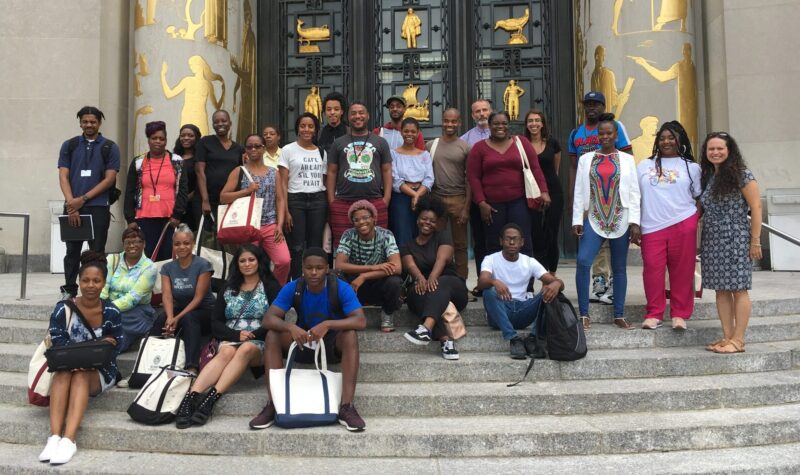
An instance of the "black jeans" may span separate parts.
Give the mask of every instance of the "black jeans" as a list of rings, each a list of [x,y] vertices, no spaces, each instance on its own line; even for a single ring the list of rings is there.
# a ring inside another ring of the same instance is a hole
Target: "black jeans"
[[[104,254],[107,241],[109,225],[110,225],[110,208],[107,206],[84,206],[78,211],[82,215],[91,215],[94,232],[94,240],[88,241],[90,250]],[[64,265],[65,283],[63,290],[73,295],[77,295],[78,291],[77,278],[80,265],[80,257],[83,241],[66,241],[66,253],[63,261]],[[63,214],[67,214],[65,209]]]
[[[291,231],[286,234],[287,242],[291,256],[291,277],[295,279],[301,276],[302,264],[302,252],[309,247],[322,247],[324,230],[327,219],[328,207],[325,192],[316,193],[288,193],[288,210],[292,217],[293,225]]]
[[[476,275],[480,276],[482,262],[487,253],[486,248],[485,226],[481,218],[480,209],[478,205],[473,202],[470,207],[470,225],[472,236],[472,245],[476,268]]]
[[[409,309],[423,321],[428,317],[434,318],[435,323],[432,333],[432,338],[438,340],[447,334],[441,316],[451,301],[460,312],[465,308],[468,302],[466,285],[465,280],[458,276],[439,276],[437,290],[421,295],[417,294],[413,285],[408,289],[407,302]]]
[[[211,331],[211,324],[212,308],[206,308],[200,307],[186,314],[178,323],[177,329],[181,332],[180,336],[184,343],[185,355],[185,368],[188,369],[192,368],[199,369],[200,354],[204,336],[210,335]],[[156,318],[150,333],[153,337],[162,335],[164,325],[166,321],[166,314],[162,307],[158,310]],[[174,307],[174,314],[176,315],[182,311],[182,308]]]
[[[403,280],[400,276],[394,275],[378,279],[368,280],[360,287],[357,293],[357,297],[362,304],[373,305],[380,305],[386,314],[393,314],[402,304],[400,297]]]
[[[538,261],[550,272],[556,272],[558,265],[560,256],[559,243],[559,231],[563,212],[564,200],[563,194],[559,193],[551,195],[552,203],[546,210],[531,210],[531,234],[533,253],[533,257]]]
[[[156,257],[153,253],[163,230],[165,226],[168,222],[170,218],[143,218],[135,220],[145,236],[145,255],[155,262],[170,259],[172,256],[172,241],[174,229],[170,228],[165,232],[163,241]]]

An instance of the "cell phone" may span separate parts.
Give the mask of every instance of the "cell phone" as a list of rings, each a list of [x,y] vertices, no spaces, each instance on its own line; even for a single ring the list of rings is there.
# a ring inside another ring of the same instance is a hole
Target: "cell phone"
[[[316,350],[318,346],[318,342],[316,341],[309,341],[311,342],[304,343],[303,346],[310,349],[311,350],[316,351]]]

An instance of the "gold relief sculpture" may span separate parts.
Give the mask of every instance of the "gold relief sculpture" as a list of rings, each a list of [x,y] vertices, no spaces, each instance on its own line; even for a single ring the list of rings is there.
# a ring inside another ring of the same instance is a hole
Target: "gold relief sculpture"
[[[227,0],[205,0],[204,19],[204,33],[205,37],[209,43],[217,44],[227,49],[228,34],[227,9]]]
[[[509,80],[508,84],[504,91],[503,98],[505,109],[509,114],[509,118],[512,120],[519,120],[519,98],[523,96],[525,92],[522,88],[518,86],[516,80]]]
[[[494,30],[499,28],[511,33],[510,38],[507,43],[508,45],[523,44],[527,44],[529,39],[523,34],[523,30],[529,19],[529,10],[527,7],[523,16],[516,18],[511,18],[503,20],[498,20],[495,25]]]
[[[418,105],[417,94],[420,86],[416,86],[411,83],[402,91],[402,96],[406,102],[406,107]]]
[[[401,27],[401,38],[406,40],[406,47],[409,49],[413,49],[417,48],[417,36],[421,35],[421,26],[422,22],[419,16],[415,12],[413,8],[408,8],[406,17],[405,17]]]
[[[618,24],[624,0],[615,0],[613,7],[613,17],[611,27],[612,32],[615,36],[619,36]]]
[[[311,86],[310,90],[305,99],[304,104],[304,111],[310,113],[314,115],[320,120],[322,120],[322,101],[319,92],[319,88],[316,86]]]
[[[136,64],[134,68],[135,72],[135,89],[134,94],[137,98],[143,94],[141,87],[141,78],[150,75],[149,68],[147,63],[146,56],[142,53],[134,53],[137,59]]]
[[[643,160],[651,156],[656,137],[659,120],[656,116],[646,116],[641,119],[639,123],[642,133],[631,141],[632,151],[637,165]]]
[[[320,47],[311,43],[314,41],[325,41],[330,40],[330,30],[326,24],[320,27],[311,27],[303,28],[304,23],[299,17],[296,21],[297,25],[296,28],[298,35],[299,49],[299,53],[303,54],[310,53],[320,53]]]
[[[144,105],[135,111],[133,117],[133,131],[135,155],[138,155],[142,153],[146,152],[146,150],[142,150],[142,141],[138,134],[138,120],[140,116],[147,115],[152,113],[154,109],[151,105]]]
[[[677,80],[678,119],[686,130],[692,144],[697,146],[697,119],[698,107],[696,69],[691,56],[691,43],[683,43],[683,58],[666,70],[660,70],[654,66],[646,58],[635,56],[628,56],[659,82],[666,82],[672,80]]]
[[[587,64],[586,54],[587,50],[587,42],[584,33],[588,28],[588,15],[582,15],[582,10],[588,10],[588,0],[573,0],[574,20],[573,26],[575,38],[574,37],[575,45],[574,66],[576,71],[575,82],[576,125],[582,123],[584,119],[583,103],[582,103],[585,90],[584,78],[584,74]]]
[[[420,87],[410,83],[403,91],[402,95],[406,102],[406,110],[403,117],[412,117],[421,122],[426,122],[430,120],[429,99],[427,96],[421,104],[418,100],[417,95],[419,88]]]
[[[254,98],[254,91],[256,80],[256,54],[255,35],[252,29],[252,12],[249,0],[244,0],[244,21],[240,62],[231,54],[230,62],[232,70],[237,76],[233,92],[233,111],[238,113],[238,123],[236,131],[237,143],[245,143],[247,135],[256,129],[256,106]],[[236,101],[237,91],[240,91],[240,98],[238,110]]]
[[[223,106],[225,91],[225,85],[223,77],[213,72],[208,64],[202,57],[196,55],[189,58],[188,63],[193,75],[184,77],[174,88],[169,86],[166,77],[168,67],[166,62],[162,62],[161,80],[163,92],[167,99],[171,99],[184,92],[184,103],[181,113],[181,124],[193,123],[200,128],[202,135],[207,135],[209,124],[207,110],[207,104],[210,98],[213,107],[220,110]],[[219,81],[221,85],[221,94],[218,101],[214,90],[213,81]]]
[[[134,7],[134,29],[138,29],[144,26],[155,24],[155,13],[157,0],[145,0],[146,7],[143,9],[139,1],[137,0]]]
[[[194,22],[191,16],[191,5],[193,0],[186,0],[184,11],[184,20],[187,24],[186,28],[177,29],[174,25],[171,25],[166,28],[166,33],[170,35],[174,39],[181,39],[193,41],[196,33],[203,25],[204,19],[206,12],[202,12],[198,21],[199,22]]]
[[[675,21],[680,21],[680,32],[687,32],[686,21],[688,13],[688,0],[662,0],[659,14],[653,27],[653,31],[662,31],[665,24]]]
[[[606,111],[614,113],[618,118],[621,117],[623,110],[630,97],[630,93],[635,79],[631,77],[628,78],[622,92],[618,94],[616,83],[615,75],[612,70],[604,66],[605,54],[605,49],[602,45],[598,45],[595,50],[595,66],[592,72],[591,79],[591,90],[601,92],[605,96],[606,102]]]

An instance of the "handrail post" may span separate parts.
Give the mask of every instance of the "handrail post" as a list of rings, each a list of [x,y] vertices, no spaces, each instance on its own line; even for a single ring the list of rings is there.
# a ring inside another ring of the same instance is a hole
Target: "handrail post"
[[[24,221],[23,238],[23,251],[22,260],[21,279],[20,298],[17,300],[27,300],[26,295],[27,276],[28,264],[28,245],[29,237],[30,215],[26,213],[23,217]]]

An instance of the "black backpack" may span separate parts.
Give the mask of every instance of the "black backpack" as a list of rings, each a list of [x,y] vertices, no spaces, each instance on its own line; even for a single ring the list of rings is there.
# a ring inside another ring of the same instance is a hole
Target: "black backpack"
[[[101,154],[105,166],[107,167],[113,145],[116,145],[111,139],[105,139],[101,147]],[[118,200],[121,195],[121,190],[117,189],[116,184],[109,190],[109,205],[113,204]],[[68,143],[67,153],[71,156],[75,149],[76,150],[79,144],[79,140],[80,136],[77,136],[70,139]]]
[[[327,281],[327,285],[329,308],[331,314],[338,313],[343,315],[343,309],[342,309],[338,294],[338,277],[333,273],[328,273],[326,277]],[[299,327],[304,317],[301,313],[302,305],[302,298],[306,285],[305,279],[301,276],[297,281],[293,299],[293,306],[297,313],[297,321]]]
[[[541,303],[538,318],[544,328],[548,357],[549,359],[561,361],[574,361],[585,357],[588,351],[583,327],[577,318],[577,314],[570,300],[561,293],[549,303]]]

